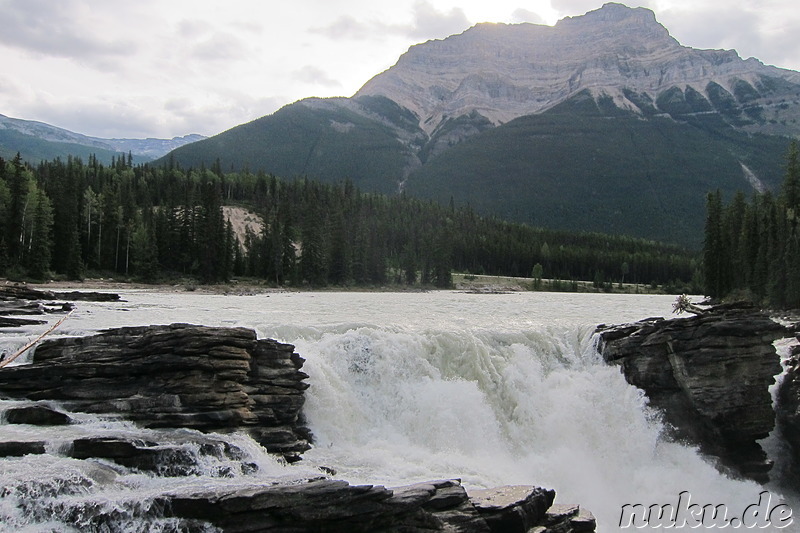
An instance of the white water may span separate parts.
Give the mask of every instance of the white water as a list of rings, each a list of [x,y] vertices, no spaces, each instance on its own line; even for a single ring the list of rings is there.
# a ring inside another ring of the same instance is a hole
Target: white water
[[[283,293],[249,296],[212,296],[194,293],[165,294],[124,291],[125,304],[84,303],[60,329],[60,334],[81,335],[107,327],[178,322],[253,327],[259,335],[294,344],[306,361],[304,369],[310,376],[305,413],[317,443],[299,466],[281,466],[242,437],[238,442],[261,467],[257,474],[238,474],[232,479],[215,477],[216,466],[190,480],[153,477],[122,470],[111,477],[97,472],[76,472],[78,462],[54,455],[0,460],[0,485],[17,488],[0,499],[0,520],[13,525],[7,530],[63,531],[18,506],[28,490],[53,493],[48,505],[38,505],[39,511],[64,505],[82,509],[72,499],[101,500],[103,506],[121,509],[120,531],[172,530],[177,526],[142,508],[159,491],[211,483],[263,483],[277,478],[294,479],[319,474],[319,465],[337,469],[337,477],[355,483],[395,485],[441,478],[461,478],[468,488],[515,484],[532,484],[556,489],[558,503],[580,503],[598,517],[599,531],[616,531],[622,504],[676,504],[679,492],[690,491],[693,504],[725,504],[734,516],[757,501],[761,485],[723,477],[692,448],[660,440],[661,425],[638,390],[628,385],[617,369],[603,364],[592,345],[592,332],[598,323],[619,323],[669,314],[674,297],[664,296],[528,293],[480,295],[451,292],[413,293]],[[0,349],[10,350],[32,338],[37,330],[33,327],[20,334],[5,333]],[[49,450],[57,453],[57,442],[76,427],[48,432]],[[121,424],[85,417],[86,432],[97,431],[97,424]],[[136,517],[143,514],[156,517],[146,523]],[[4,436],[11,426],[1,425]]]

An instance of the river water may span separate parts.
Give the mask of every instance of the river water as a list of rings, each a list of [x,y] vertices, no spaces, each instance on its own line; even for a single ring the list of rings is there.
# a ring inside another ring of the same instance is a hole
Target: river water
[[[592,333],[599,323],[620,323],[670,314],[674,296],[540,293],[478,294],[442,291],[423,293],[326,292],[276,293],[236,296],[123,290],[123,303],[80,303],[75,313],[58,329],[58,335],[82,335],[110,327],[181,322],[222,326],[248,326],[260,335],[293,344],[306,361],[304,369],[310,376],[305,413],[316,443],[297,466],[279,464],[245,437],[235,437],[260,468],[258,473],[241,472],[230,478],[215,476],[219,464],[187,481],[118,470],[110,479],[58,454],[59,443],[80,433],[139,431],[122,423],[78,414],[81,424],[47,432],[49,455],[0,460],[0,531],[87,531],[89,508],[115,508],[121,518],[114,527],[121,531],[170,531],[179,527],[145,505],[150,497],[175,485],[242,484],[319,475],[321,465],[336,469],[338,479],[391,486],[442,478],[460,478],[468,489],[511,484],[532,484],[555,489],[559,503],[580,503],[598,517],[599,531],[616,532],[623,504],[677,504],[679,494],[688,490],[692,503],[725,505],[733,515],[755,503],[765,488],[753,482],[730,479],[716,471],[694,448],[661,439],[662,425],[640,391],[628,385],[617,368],[605,365],[595,350]],[[2,332],[0,347],[8,352],[25,343],[46,327]],[[0,431],[16,440],[42,438],[41,429],[0,423]],[[0,411],[15,403],[0,401]]]

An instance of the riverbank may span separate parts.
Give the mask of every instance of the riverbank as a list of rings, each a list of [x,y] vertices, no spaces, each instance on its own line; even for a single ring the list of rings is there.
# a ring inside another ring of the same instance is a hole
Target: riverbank
[[[81,280],[51,280],[47,282],[17,282],[0,278],[0,284],[25,284],[38,290],[59,290],[63,289],[112,291],[129,290],[175,293],[190,292],[213,294],[241,295],[271,293],[311,291],[320,292],[422,292],[440,289],[433,286],[421,285],[389,284],[370,286],[357,285],[320,287],[302,286],[276,287],[262,280],[254,279],[238,279],[223,283],[211,284],[202,284],[190,279],[175,280],[168,282],[147,283],[100,277]],[[571,281],[543,279],[537,287],[532,278],[465,274],[461,273],[453,273],[453,284],[450,290],[455,290],[478,293],[541,292],[563,292],[661,295],[686,291],[671,291],[661,286],[625,283],[606,284],[602,287],[597,287],[591,281]]]

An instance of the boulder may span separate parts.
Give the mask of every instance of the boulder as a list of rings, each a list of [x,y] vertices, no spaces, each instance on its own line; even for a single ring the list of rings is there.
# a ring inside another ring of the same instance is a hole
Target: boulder
[[[66,425],[72,422],[71,418],[66,414],[43,405],[33,405],[27,406],[12,408],[5,411],[5,418],[8,423],[13,424],[25,424],[41,426],[45,426]]]
[[[34,454],[39,455],[45,453],[45,442],[41,441],[2,441],[0,444],[0,458],[5,457],[20,457],[25,455]]]
[[[769,388],[781,370],[780,360],[773,345],[774,340],[785,335],[785,328],[772,320],[768,315],[749,305],[740,304],[717,306],[695,316],[670,320],[649,319],[633,324],[598,328],[600,350],[606,362],[619,365],[628,382],[644,390],[653,406],[662,410],[674,437],[689,440],[699,445],[702,451],[720,459],[720,466],[761,482],[767,481],[771,463],[757,441],[766,437],[774,428],[775,418]]]
[[[516,530],[526,531],[534,526],[542,523],[546,517],[546,513],[553,503],[555,496],[555,491],[531,486],[507,486],[503,487],[473,491],[470,498],[479,515],[485,520],[493,532],[499,532]]]

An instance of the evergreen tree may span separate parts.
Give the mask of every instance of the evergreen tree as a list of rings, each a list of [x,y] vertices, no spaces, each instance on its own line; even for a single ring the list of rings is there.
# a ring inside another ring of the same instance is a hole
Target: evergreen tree
[[[69,279],[76,280],[82,280],[84,276],[84,265],[81,257],[80,230],[74,226],[69,234],[69,240],[67,248],[68,254],[65,263],[65,268],[64,273]]]
[[[725,251],[723,246],[722,225],[722,204],[720,191],[707,194],[707,210],[703,256],[705,287],[705,293],[713,298],[719,298],[725,295],[725,283],[723,277]]]
[[[785,178],[782,187],[782,195],[787,208],[796,211],[800,210],[800,156],[798,153],[798,146],[797,141],[793,140],[790,145],[787,157],[787,164]]]
[[[43,191],[36,189],[33,228],[30,253],[28,256],[27,267],[31,276],[37,279],[45,279],[49,273],[51,261],[51,251],[53,243],[51,234],[53,223],[53,215],[51,205],[49,199]]]
[[[24,168],[19,151],[12,162],[12,171],[10,172],[8,185],[9,201],[6,218],[6,243],[9,259],[12,264],[19,264],[22,256],[23,231],[25,211],[29,189],[27,176],[24,172]]]
[[[140,219],[134,224],[131,239],[131,259],[132,273],[143,281],[154,281],[158,276],[160,270],[158,260],[159,255],[156,243],[157,240],[154,226]]]

